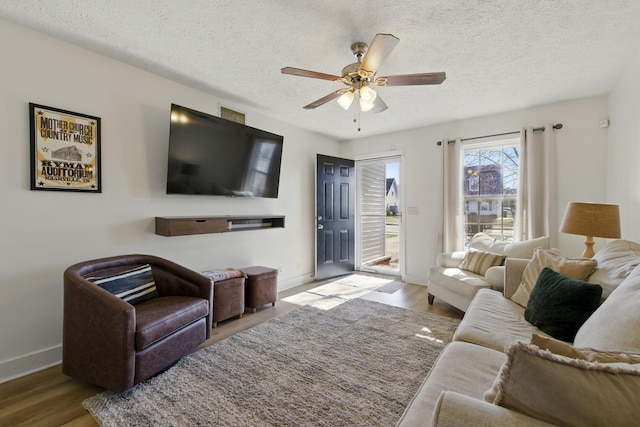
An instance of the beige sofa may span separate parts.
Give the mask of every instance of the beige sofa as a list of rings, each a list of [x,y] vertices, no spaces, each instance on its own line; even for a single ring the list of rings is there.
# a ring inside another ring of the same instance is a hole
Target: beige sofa
[[[428,275],[429,303],[433,304],[434,298],[438,298],[459,309],[466,312],[471,301],[479,289],[491,289],[502,292],[504,287],[504,265],[489,266],[486,270],[470,262],[470,267],[463,268],[470,254],[483,252],[502,255],[506,258],[515,258],[530,259],[533,255],[534,250],[539,247],[544,248],[549,248],[550,242],[549,237],[542,237],[521,242],[509,243],[501,241],[481,232],[474,235],[469,243],[469,250],[439,253],[435,266],[430,268]],[[495,261],[501,261],[497,257]],[[476,266],[480,268],[472,268]]]
[[[539,258],[537,252],[532,260],[510,259],[506,260],[504,293],[488,289],[480,289],[473,299],[450,344],[446,346],[400,420],[397,426],[517,426],[562,425],[584,426],[595,425],[636,425],[640,417],[638,398],[640,385],[640,244],[617,239],[606,245],[594,258],[599,268],[588,277],[588,283],[596,283],[607,289],[604,302],[596,301],[595,310],[577,330],[573,345],[555,339],[525,320],[525,313],[546,289],[564,289],[558,282],[549,288],[541,279],[537,281],[529,297],[526,308],[510,299],[523,285],[523,278]],[[593,286],[576,281],[568,281],[571,286],[594,290]],[[560,262],[553,267],[567,272],[567,266]],[[562,257],[551,252],[555,262]],[[545,274],[565,277],[545,270]]]

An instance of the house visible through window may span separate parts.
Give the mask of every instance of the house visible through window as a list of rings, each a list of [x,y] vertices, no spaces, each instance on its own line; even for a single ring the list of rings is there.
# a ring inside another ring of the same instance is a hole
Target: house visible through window
[[[514,231],[514,216],[516,209],[519,168],[519,139],[509,139],[499,141],[475,143],[467,143],[462,147],[464,160],[463,177],[463,204],[465,235],[465,247],[476,232],[484,232],[501,240],[513,241]]]

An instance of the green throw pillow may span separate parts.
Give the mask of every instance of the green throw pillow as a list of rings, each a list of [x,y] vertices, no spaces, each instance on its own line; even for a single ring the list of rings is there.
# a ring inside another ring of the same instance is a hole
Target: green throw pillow
[[[603,288],[599,285],[569,278],[547,267],[541,271],[531,293],[524,315],[526,320],[548,334],[557,339],[568,342],[572,342],[579,328],[596,309],[599,305]]]

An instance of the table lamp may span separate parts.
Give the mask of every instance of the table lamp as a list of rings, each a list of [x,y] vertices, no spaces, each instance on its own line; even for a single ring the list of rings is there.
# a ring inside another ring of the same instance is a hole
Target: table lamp
[[[612,238],[621,238],[619,211],[619,206],[611,204],[588,203],[578,202],[570,202],[567,207],[560,228],[560,232],[586,236],[585,245],[586,247],[582,257],[591,258],[595,253],[593,249],[594,242],[593,237]]]

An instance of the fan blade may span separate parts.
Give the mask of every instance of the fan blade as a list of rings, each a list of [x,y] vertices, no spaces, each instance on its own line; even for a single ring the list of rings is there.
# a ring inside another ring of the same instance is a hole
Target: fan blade
[[[379,113],[384,111],[388,108],[386,104],[381,98],[379,94],[378,95],[375,100],[374,108],[371,111],[374,113]]]
[[[383,61],[391,52],[399,42],[398,38],[391,34],[387,34],[377,33],[367,51],[357,72],[366,71],[367,75],[362,77],[370,77],[374,75]]]
[[[424,73],[400,75],[380,77],[376,79],[376,83],[381,86],[393,86],[416,85],[430,85],[441,84],[446,78],[446,72],[436,72],[434,73]]]
[[[341,78],[340,76],[333,75],[312,71],[297,68],[289,67],[285,67],[281,69],[281,73],[305,77],[315,78],[319,79],[335,81]]]
[[[330,94],[311,103],[303,107],[305,109],[314,109],[325,104],[326,103],[342,95],[343,91],[338,90],[338,91],[330,93]]]

